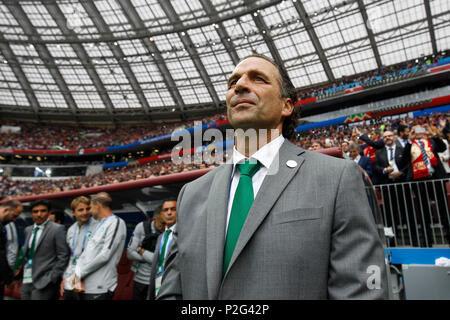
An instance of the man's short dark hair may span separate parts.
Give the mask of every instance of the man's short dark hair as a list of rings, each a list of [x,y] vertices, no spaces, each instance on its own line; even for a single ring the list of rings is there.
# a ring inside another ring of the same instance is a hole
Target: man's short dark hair
[[[108,193],[104,192],[101,192],[97,194],[91,196],[91,203],[100,203],[103,207],[111,209],[112,203],[112,199]]]
[[[9,210],[13,211],[22,206],[21,202],[17,200],[9,200],[0,205],[0,206],[4,207],[8,207],[9,209]]]
[[[65,217],[65,213],[63,211],[59,210],[52,210],[50,214],[51,214],[55,216],[55,222],[59,222],[58,221],[62,224],[64,223]]]
[[[397,128],[397,134],[400,135],[400,133],[404,132],[404,131],[409,127],[403,124],[399,124]]]
[[[31,210],[35,207],[41,205],[46,206],[49,212],[50,210],[51,212],[51,204],[49,200],[44,199],[40,199],[33,202],[32,202],[30,206]]]
[[[284,67],[279,65],[272,59],[264,55],[260,54],[252,54],[245,57],[239,61],[239,63],[248,58],[255,57],[263,59],[269,62],[277,68],[279,74],[280,98],[290,98],[294,105],[294,109],[291,115],[285,118],[283,121],[282,133],[285,138],[289,139],[293,138],[297,124],[297,122],[300,117],[300,107],[295,107],[295,103],[297,99],[297,95],[294,87]]]

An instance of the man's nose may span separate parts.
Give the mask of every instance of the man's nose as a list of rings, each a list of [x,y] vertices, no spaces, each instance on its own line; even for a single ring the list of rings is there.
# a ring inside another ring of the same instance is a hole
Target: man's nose
[[[249,91],[249,80],[247,76],[246,75],[242,75],[237,81],[235,87],[235,91],[236,93],[240,93]]]

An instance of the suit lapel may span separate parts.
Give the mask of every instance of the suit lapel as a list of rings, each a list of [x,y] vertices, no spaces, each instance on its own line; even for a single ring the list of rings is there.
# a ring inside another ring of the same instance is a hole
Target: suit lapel
[[[228,270],[230,270],[237,258],[265,218],[287,185],[292,179],[304,162],[304,158],[299,156],[305,151],[295,146],[286,140],[281,147],[278,154],[279,159],[278,166],[278,172],[275,174],[269,174],[265,177],[260,189],[248,214],[247,219],[244,224],[234,251],[232,256]],[[287,166],[286,163],[289,159],[296,161],[297,165],[292,168]],[[272,169],[277,159],[276,157],[269,170],[269,173]],[[225,274],[225,279],[228,274]]]
[[[224,249],[225,243],[225,233],[227,213],[229,189],[230,185],[233,166],[232,164],[225,164],[218,169],[211,186],[207,202],[207,219],[206,252],[206,263],[207,279],[208,295],[209,299],[217,299],[222,274]]]
[[[40,245],[43,241],[46,235],[48,234],[49,230],[52,227],[51,224],[53,222],[49,221],[48,221],[43,230],[39,238],[37,243],[36,244],[35,252],[37,251]]]
[[[24,259],[26,259],[28,254],[29,246],[29,244],[30,238],[33,232],[33,226],[35,225],[32,225],[31,228],[27,229],[29,230],[26,234],[24,245]]]

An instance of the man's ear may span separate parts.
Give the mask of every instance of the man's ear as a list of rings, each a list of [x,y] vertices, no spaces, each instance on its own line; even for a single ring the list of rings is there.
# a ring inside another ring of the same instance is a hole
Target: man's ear
[[[284,117],[288,117],[293,113],[294,109],[294,104],[291,98],[283,98],[284,103],[283,106],[281,115]]]
[[[7,215],[9,211],[9,207],[1,207],[0,210],[0,216],[2,219]]]

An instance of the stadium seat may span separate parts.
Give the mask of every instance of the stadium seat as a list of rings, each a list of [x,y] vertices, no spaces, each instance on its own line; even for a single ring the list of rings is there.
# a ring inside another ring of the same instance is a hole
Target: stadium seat
[[[132,295],[133,285],[134,273],[131,269],[132,261],[127,258],[126,253],[126,249],[124,249],[120,260],[117,268],[118,276],[118,283],[112,300],[132,300]]]

